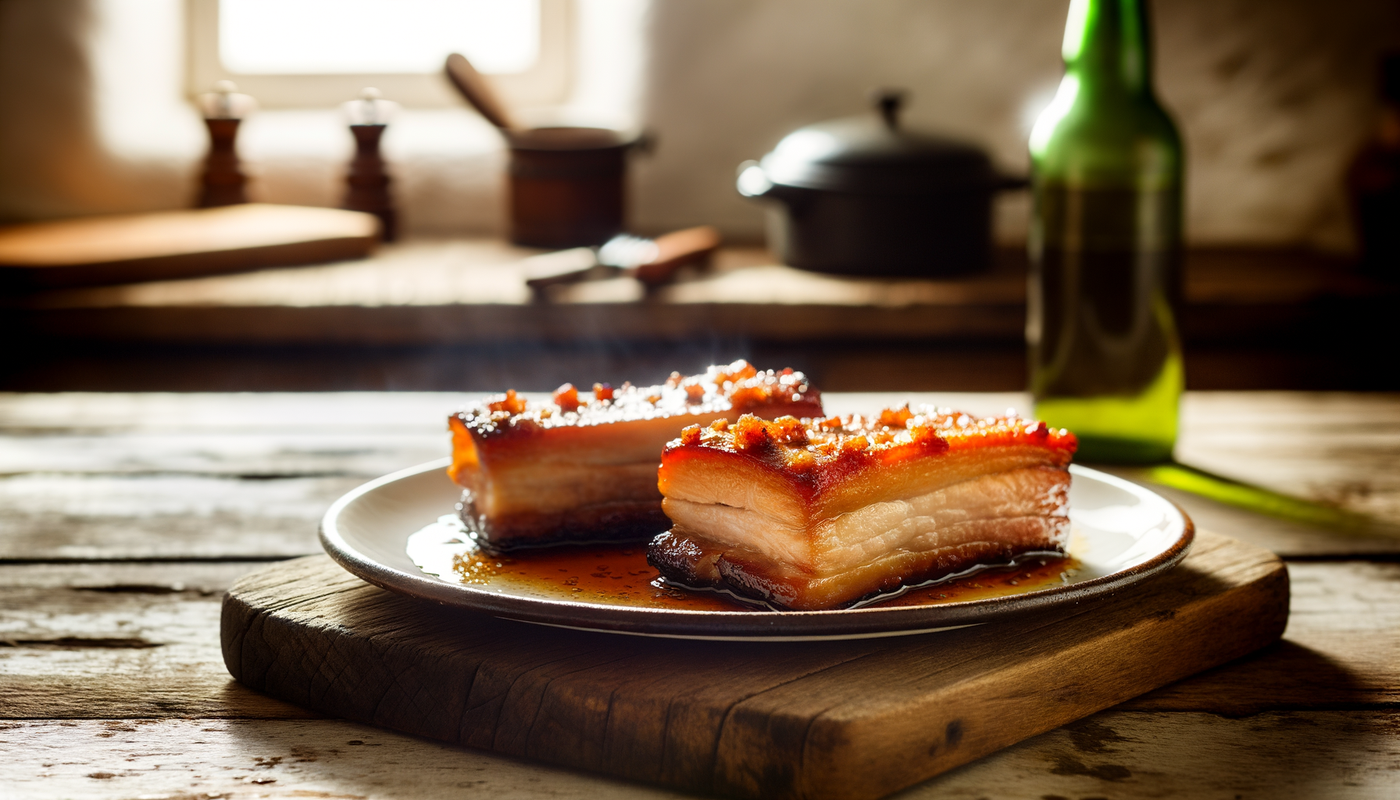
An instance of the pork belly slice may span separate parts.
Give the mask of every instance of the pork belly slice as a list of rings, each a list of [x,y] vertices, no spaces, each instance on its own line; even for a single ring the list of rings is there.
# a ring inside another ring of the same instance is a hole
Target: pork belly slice
[[[759,371],[742,360],[688,378],[675,372],[664,385],[647,387],[595,385],[591,396],[565,384],[547,402],[528,400],[512,391],[490,398],[449,418],[454,456],[448,475],[465,489],[460,509],[464,521],[480,542],[490,549],[507,550],[574,542],[644,540],[669,528],[657,486],[657,468],[663,448],[688,425],[734,420],[746,413],[766,418],[821,414],[820,397],[800,371]]]
[[[748,415],[731,425],[724,421],[688,428],[664,450],[659,476],[664,511],[674,526],[650,544],[647,558],[668,580],[688,586],[722,588],[787,609],[812,610],[842,607],[867,596],[986,564],[1006,563],[1029,552],[1064,553],[1068,532],[1068,466],[1076,445],[1073,434],[1014,416],[980,419],[944,409],[889,409],[874,417],[854,416],[801,420],[786,417],[769,423]]]

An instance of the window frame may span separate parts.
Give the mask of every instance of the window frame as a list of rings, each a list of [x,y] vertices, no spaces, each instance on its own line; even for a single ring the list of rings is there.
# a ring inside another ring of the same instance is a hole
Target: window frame
[[[207,91],[219,80],[233,80],[242,92],[253,96],[262,108],[275,109],[331,107],[356,97],[364,87],[373,86],[386,98],[409,108],[461,107],[463,101],[439,71],[428,73],[255,74],[234,73],[225,68],[219,56],[219,0],[186,0],[187,42],[187,90],[191,97]],[[572,88],[576,23],[573,0],[540,0],[540,55],[534,66],[525,72],[488,75],[493,85],[508,104],[523,107],[559,105],[566,102]]]

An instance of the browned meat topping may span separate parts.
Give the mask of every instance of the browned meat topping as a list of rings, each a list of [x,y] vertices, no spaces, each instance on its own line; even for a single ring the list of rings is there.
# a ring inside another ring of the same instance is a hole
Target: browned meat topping
[[[558,408],[561,412],[571,412],[576,411],[580,403],[578,392],[576,388],[570,383],[565,383],[555,390],[552,397],[552,401]]]
[[[502,434],[510,430],[530,430],[555,427],[596,425],[684,414],[729,411],[748,412],[786,403],[819,403],[819,395],[803,374],[790,369],[760,371],[743,360],[731,364],[712,367],[703,374],[687,377],[674,372],[662,386],[638,387],[627,384],[614,388],[606,384],[594,384],[591,398],[580,394],[572,384],[565,384],[555,391],[549,401],[528,401],[513,390],[487,399],[482,404],[464,409],[455,416],[466,429],[479,436]]]
[[[518,395],[514,390],[507,390],[504,394],[491,397],[486,402],[486,406],[489,411],[496,413],[518,414],[523,413],[526,407],[526,400]]]
[[[1077,444],[1074,435],[1062,429],[1054,430],[1040,422],[1013,415],[980,419],[954,410],[928,407],[912,408],[907,405],[884,410],[874,416],[856,415],[800,420],[788,416],[769,421],[747,414],[731,425],[721,420],[707,427],[691,426],[667,448],[698,447],[752,455],[798,474],[820,465],[899,459],[913,454],[1012,444],[1032,444],[1073,452]]]

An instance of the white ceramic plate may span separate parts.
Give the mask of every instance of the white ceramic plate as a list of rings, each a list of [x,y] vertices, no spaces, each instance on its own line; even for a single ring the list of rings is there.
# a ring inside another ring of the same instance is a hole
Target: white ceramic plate
[[[790,641],[882,637],[926,633],[987,622],[1102,597],[1170,568],[1184,558],[1193,538],[1193,524],[1175,505],[1143,487],[1094,470],[1072,466],[1070,555],[1078,562],[1073,574],[1054,584],[1008,595],[927,605],[881,606],[810,612],[743,610],[722,611],[640,607],[573,599],[524,587],[468,585],[450,570],[431,566],[453,537],[438,519],[452,515],[461,490],[446,477],[447,458],[384,476],[347,493],[328,510],[321,524],[321,540],[327,552],[348,571],[374,584],[405,595],[525,622],[627,634],[693,639]],[[428,573],[420,563],[447,576]]]

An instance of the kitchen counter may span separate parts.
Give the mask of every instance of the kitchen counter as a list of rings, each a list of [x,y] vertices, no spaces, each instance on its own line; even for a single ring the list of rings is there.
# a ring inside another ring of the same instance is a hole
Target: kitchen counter
[[[443,415],[463,399],[456,394],[0,394],[0,753],[0,797],[448,797],[468,792],[504,797],[593,796],[655,798],[685,795],[405,736],[312,713],[255,693],[229,678],[219,652],[220,596],[235,579],[269,561],[318,552],[315,523],[334,498],[369,478],[444,454]],[[1376,524],[1342,530],[1265,517],[1164,488],[1203,528],[1267,547],[1286,559],[1292,582],[1291,617],[1284,640],[1244,659],[1174,684],[935,778],[900,796],[957,798],[1231,796],[1390,797],[1400,791],[1400,436],[1400,395],[1194,392],[1185,398],[1179,459],[1192,466],[1371,517]],[[990,412],[1025,403],[1023,395],[830,395],[834,411],[913,399]],[[1150,479],[1150,471],[1118,470],[1130,478]]]
[[[49,375],[65,359],[83,378],[15,379],[0,388],[127,387],[121,374],[102,380],[104,365],[81,360],[99,347],[108,361],[139,353],[180,354],[164,374],[194,370],[235,350],[242,358],[292,349],[307,351],[301,375],[328,370],[320,388],[492,388],[500,377],[481,385],[432,383],[405,373],[431,373],[442,353],[451,350],[469,373],[506,373],[505,383],[542,390],[579,377],[562,368],[601,352],[611,359],[601,370],[648,348],[675,363],[677,350],[708,348],[796,364],[832,388],[1013,389],[1024,387],[1025,253],[1002,250],[986,274],[953,279],[859,279],[807,273],[777,264],[759,247],[725,247],[710,271],[684,273],[678,282],[648,295],[634,279],[618,278],[559,288],[535,299],[524,284],[520,260],[536,251],[484,239],[410,242],[387,246],[367,261],[12,297],[2,326],[33,344],[20,369]],[[1188,352],[1188,381],[1194,388],[1400,388],[1400,354],[1365,355],[1349,344],[1385,335],[1384,323],[1400,292],[1357,276],[1344,260],[1290,251],[1200,249],[1186,257],[1186,304],[1182,324]],[[378,384],[347,379],[367,364],[394,376]],[[509,366],[529,359],[545,363],[539,376],[510,377]],[[317,388],[290,378],[249,388]]]

